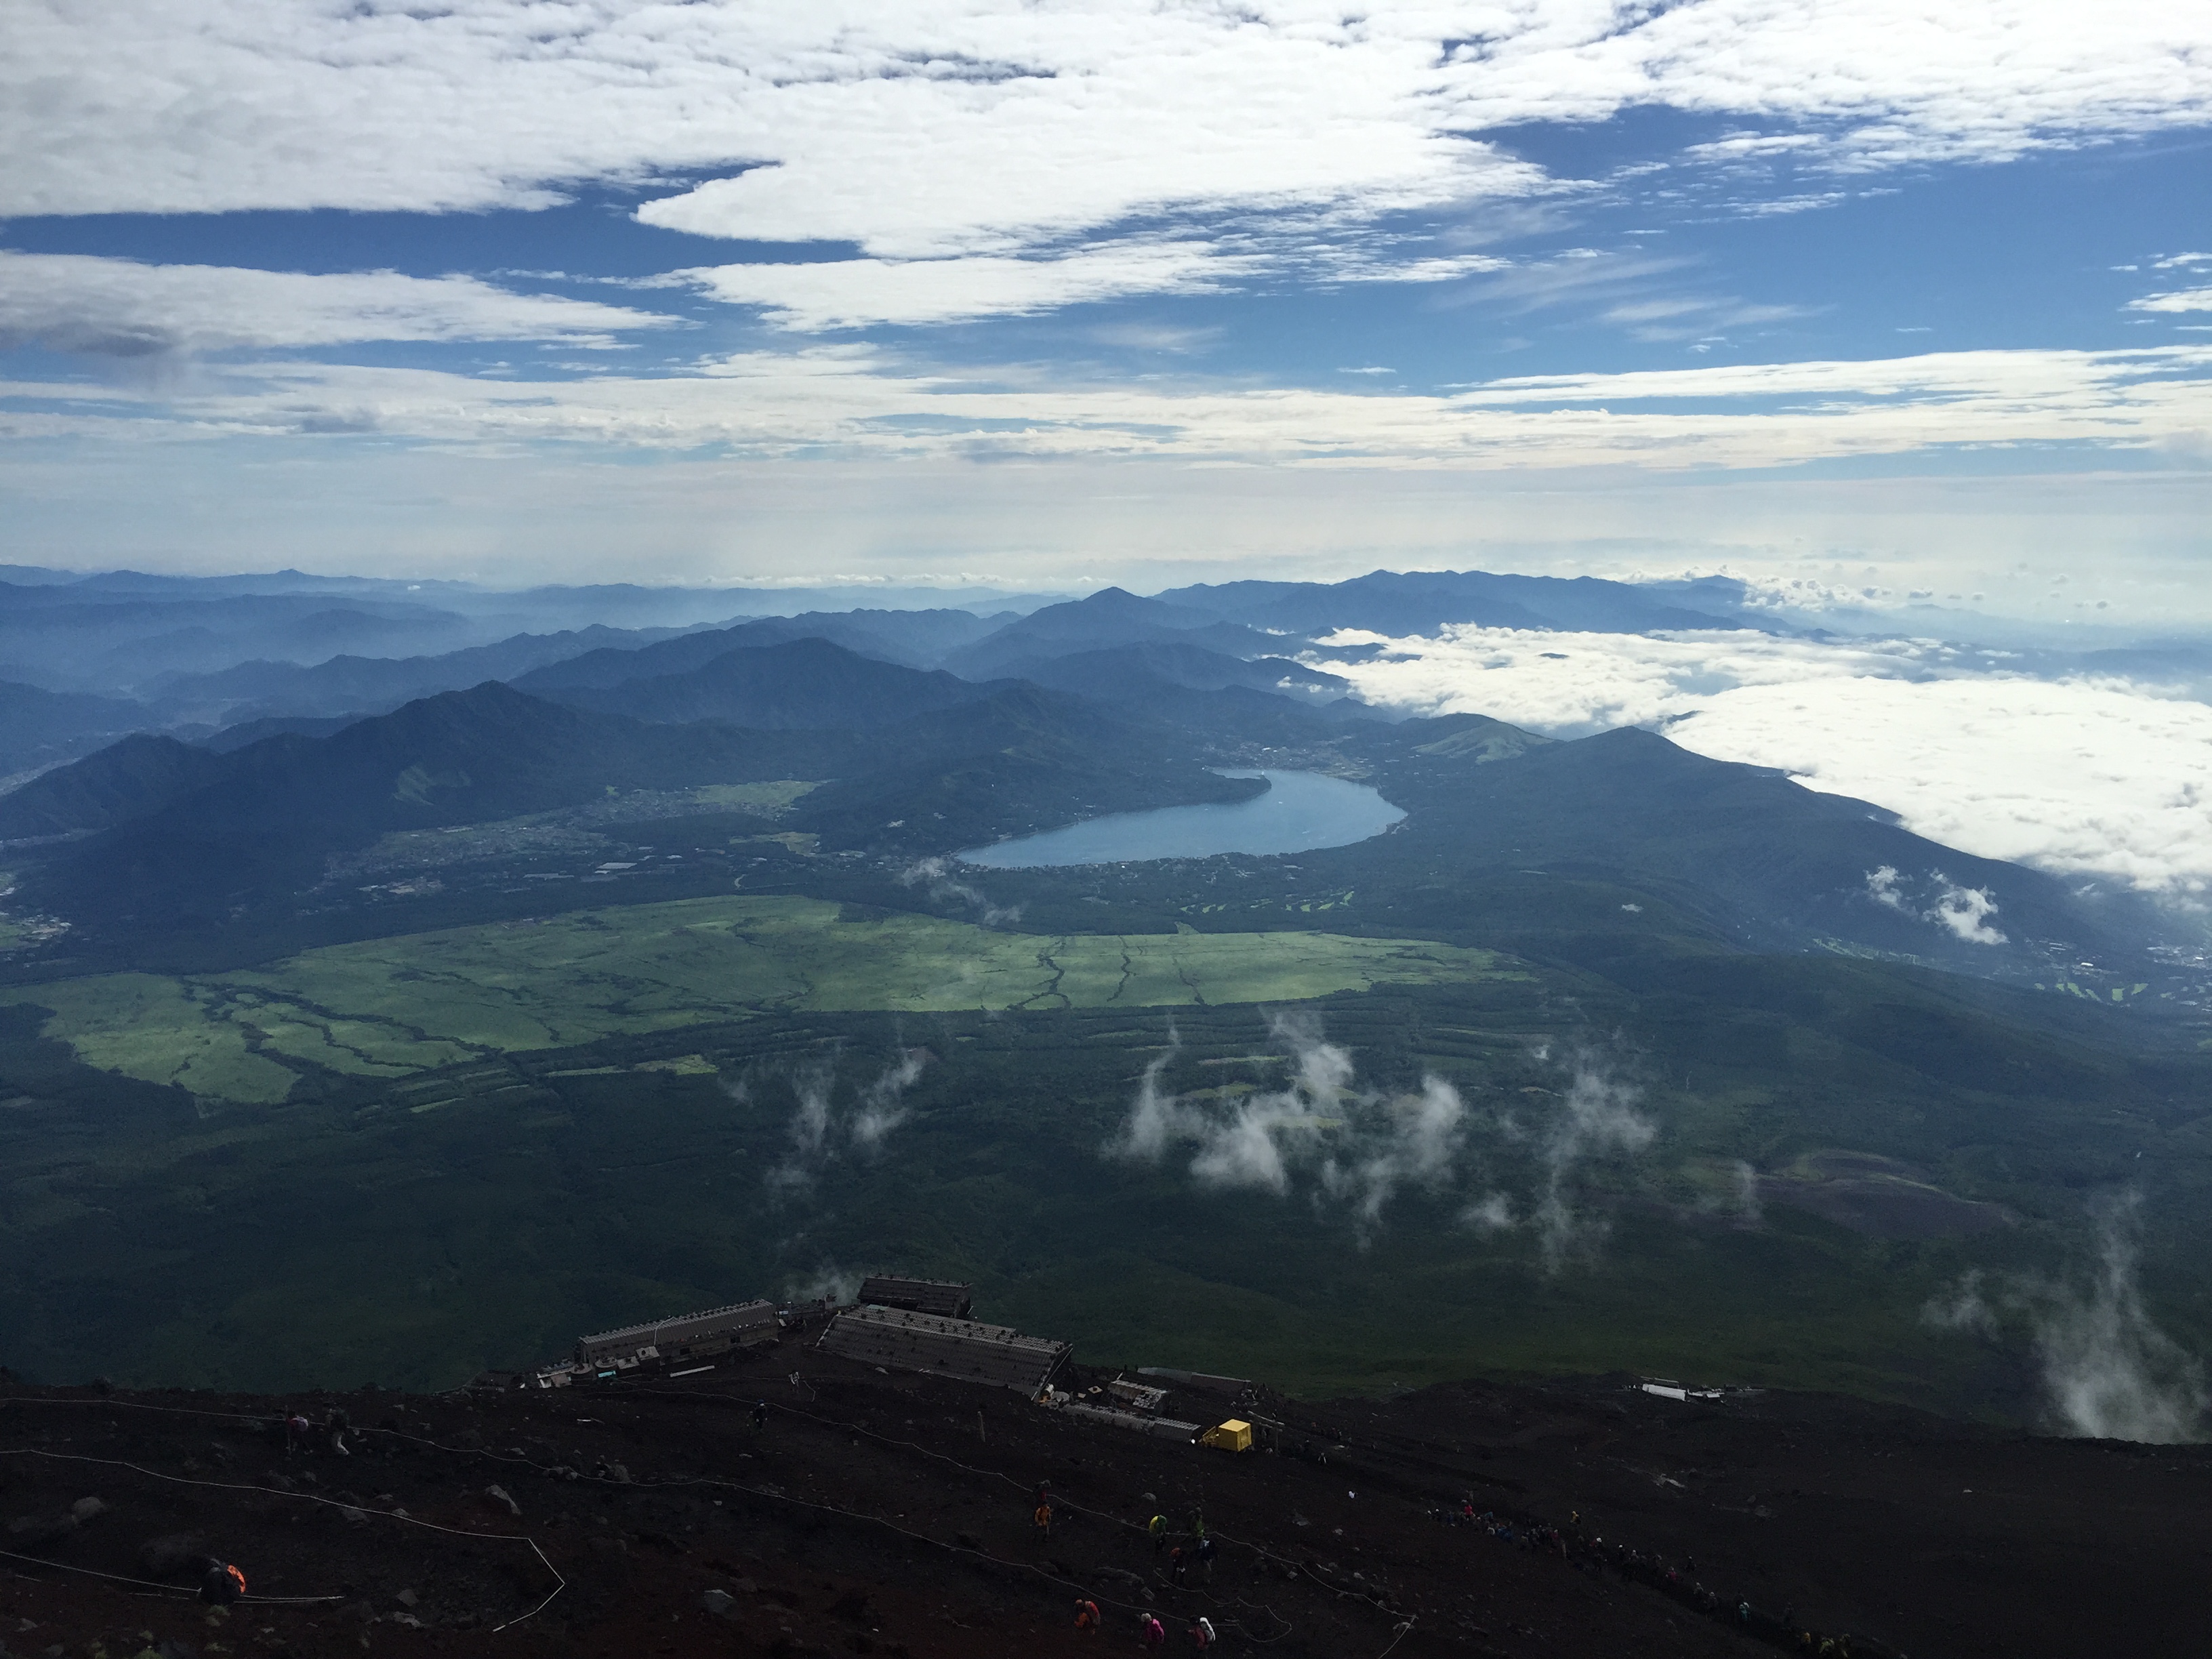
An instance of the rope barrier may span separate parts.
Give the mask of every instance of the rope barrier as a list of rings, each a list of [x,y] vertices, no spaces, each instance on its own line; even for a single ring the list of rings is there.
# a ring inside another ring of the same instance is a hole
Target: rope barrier
[[[705,1478],[625,1483],[576,1471],[575,1479],[615,1486],[627,1484],[642,1489],[703,1486],[731,1491],[878,1525],[930,1547],[1030,1572],[1063,1588],[1088,1592],[1088,1598],[1128,1612],[1151,1613],[1151,1607],[1119,1601],[1029,1563],[1006,1560],[911,1531],[882,1517],[834,1508],[739,1483]],[[999,1480],[1021,1491],[1024,1484],[1000,1470],[981,1468],[921,1445],[881,1434],[865,1426],[822,1416],[790,1404],[777,1407],[777,1410],[825,1427],[866,1437],[881,1444],[896,1447],[945,1463],[975,1476]],[[243,1413],[99,1399],[81,1400],[32,1396],[13,1396],[24,1403],[146,1410],[167,1413],[220,1418],[246,1425],[262,1425],[283,1420]],[[501,1453],[480,1448],[452,1447],[398,1429],[355,1427],[350,1431],[365,1438],[372,1434],[392,1437],[450,1455],[478,1457],[501,1463],[523,1466],[544,1474],[554,1468],[524,1455]],[[1265,1559],[1273,1561],[1292,1573],[1305,1577],[1341,1599],[1349,1597],[1388,1613],[1390,1609],[1371,1593],[1348,1589],[1334,1584],[1305,1565],[1253,1542],[1216,1529],[1214,1535],[1223,1542],[1249,1550]],[[467,1533],[381,1510],[364,1510],[465,1536],[507,1539],[528,1542],[559,1583],[552,1595],[510,1626],[534,1616],[566,1587],[566,1581],[544,1557],[533,1539],[523,1534],[492,1534]],[[622,1394],[635,1398],[680,1399],[740,1406],[744,1402],[734,1395],[687,1390],[653,1389],[628,1384],[619,1386]],[[1294,1633],[1296,1626],[1270,1607],[1238,1600],[1236,1604],[1255,1608],[1284,1627],[1275,1637],[1255,1636],[1240,1620],[1224,1617],[1224,1620],[1255,1645],[1269,1645]],[[1064,1499],[1058,1500],[1058,1506],[1141,1534],[1146,1529],[1121,1517]],[[271,1492],[277,1489],[186,1480],[143,1469],[138,1472],[183,1484],[208,1486],[223,1489]],[[313,1495],[276,1492],[281,1496],[296,1497],[342,1508],[362,1509]],[[1161,1580],[1164,1588],[1219,1601],[1192,1586],[1172,1584]],[[1395,1647],[1412,1625],[1410,1620],[1401,1626],[1390,1646]],[[112,1462],[81,1456],[74,1460],[92,1462]],[[64,1456],[70,1455],[34,1452],[30,1455]],[[118,1464],[136,1470],[137,1465]],[[503,1624],[493,1632],[510,1627]],[[317,1600],[343,1600],[337,1597]]]
[[[0,1558],[25,1562],[45,1568],[68,1571],[158,1591],[167,1595],[197,1599],[197,1592],[175,1585],[141,1580],[8,1551],[0,1551]],[[322,1604],[346,1600],[343,1595],[299,1597],[272,1597],[248,1595],[240,1595],[238,1602],[261,1605],[292,1605]]]
[[[81,1454],[59,1453],[34,1448],[0,1448],[0,1456],[24,1455],[125,1469],[145,1477],[173,1484],[233,1492],[253,1492],[376,1516],[452,1535],[499,1541],[527,1543],[556,1581],[555,1589],[530,1612],[495,1628],[493,1634],[532,1618],[567,1588],[566,1580],[530,1535],[489,1534],[442,1525],[394,1510],[377,1510],[309,1494],[251,1484],[206,1480],[165,1474],[121,1460],[100,1458]],[[262,1602],[279,1601],[325,1602],[347,1599],[341,1595],[306,1598],[240,1598]]]

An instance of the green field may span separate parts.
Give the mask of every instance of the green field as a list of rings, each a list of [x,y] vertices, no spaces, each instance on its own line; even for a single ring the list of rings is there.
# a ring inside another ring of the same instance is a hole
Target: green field
[[[873,913],[857,918],[834,904],[795,897],[730,897],[593,910],[531,921],[450,929],[311,951],[263,968],[192,977],[121,973],[26,988],[8,998],[52,1010],[44,1031],[93,1066],[149,1082],[177,1084],[208,1098],[267,1103],[284,1098],[301,1069],[394,1078],[488,1053],[539,1049],[767,1013],[872,1010],[911,1012],[1295,1001],[1383,985],[1461,983],[1510,974],[1492,952],[1431,943],[1309,933],[1050,936],[1000,932],[925,915]]]

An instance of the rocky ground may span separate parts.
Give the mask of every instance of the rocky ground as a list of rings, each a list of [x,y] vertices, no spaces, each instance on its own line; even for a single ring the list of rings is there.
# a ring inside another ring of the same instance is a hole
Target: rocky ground
[[[988,1659],[1139,1651],[1139,1615],[1157,1612],[1176,1652],[1203,1613],[1231,1655],[1304,1659],[1768,1654],[1796,1649],[1781,1625],[1912,1658],[2201,1650],[2212,1460],[2205,1450],[2030,1437],[1834,1398],[1769,1394],[1688,1401],[1654,1397],[1622,1378],[1525,1387],[1473,1383],[1323,1407],[1262,1395],[1247,1408],[1282,1423],[1279,1449],[1237,1455],[1074,1419],[1003,1391],[877,1370],[825,1356],[795,1333],[709,1374],[552,1390],[262,1398],[0,1386],[0,1651],[9,1656],[543,1654],[604,1659],[722,1654]],[[1196,1510],[1218,1546],[1211,1575],[1179,1586],[1143,1526],[1157,1512],[1185,1531]],[[236,1562],[250,1599],[217,1612],[193,1600],[194,1558]],[[1170,1397],[1167,1415],[1209,1423],[1230,1413],[1228,1398],[1187,1391]],[[1039,1481],[1057,1504],[1048,1539],[1032,1522]],[[1079,1598],[1103,1608],[1103,1634],[1074,1630]],[[297,1446],[280,1425],[294,1412],[319,1425]],[[1447,1521],[1468,1498],[1484,1522]]]

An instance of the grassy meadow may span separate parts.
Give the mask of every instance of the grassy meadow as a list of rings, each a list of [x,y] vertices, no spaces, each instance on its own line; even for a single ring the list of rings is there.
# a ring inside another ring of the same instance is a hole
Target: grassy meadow
[[[264,1103],[283,1100],[303,1071],[392,1079],[489,1054],[539,1050],[769,1013],[866,1010],[905,1012],[1291,1002],[1382,985],[1467,982],[1514,971],[1492,952],[1426,942],[1312,933],[1051,936],[1003,932],[927,915],[860,911],[805,898],[733,896],[589,910],[533,921],[462,927],[313,950],[262,968],[204,975],[106,975],[27,988],[5,996],[52,1011],[43,1030],[94,1066],[214,1099]]]

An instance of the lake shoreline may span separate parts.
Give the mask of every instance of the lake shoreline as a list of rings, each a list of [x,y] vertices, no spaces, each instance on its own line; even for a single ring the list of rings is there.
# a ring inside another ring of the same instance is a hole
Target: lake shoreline
[[[1280,855],[1348,845],[1378,836],[1407,816],[1370,786],[1310,771],[1224,768],[1221,776],[1265,779],[1267,789],[1244,802],[1202,804],[1105,815],[1071,825],[958,852],[962,862],[981,868],[1007,869],[1065,867],[1236,854]]]

